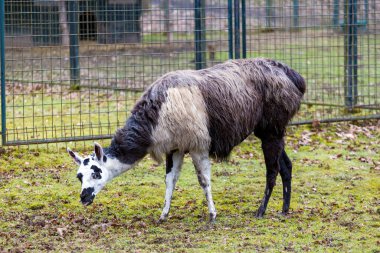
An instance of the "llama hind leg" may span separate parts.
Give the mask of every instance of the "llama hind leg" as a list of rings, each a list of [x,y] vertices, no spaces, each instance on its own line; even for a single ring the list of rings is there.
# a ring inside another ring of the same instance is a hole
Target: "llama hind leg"
[[[175,152],[168,154],[166,157],[166,176],[165,180],[166,186],[165,198],[164,207],[161,215],[159,221],[161,222],[166,220],[168,216],[171,204],[172,197],[174,189],[179,177],[183,161],[184,154],[179,152]]]
[[[283,206],[282,210],[283,214],[287,214],[289,210],[290,203],[291,197],[291,190],[292,170],[292,164],[290,160],[285,151],[286,150],[283,150],[281,155],[280,162],[280,174],[282,179],[283,187]]]
[[[195,168],[200,186],[201,186],[204,192],[207,202],[209,213],[210,222],[214,222],[216,218],[216,211],[213,200],[212,196],[211,187],[211,164],[209,159],[208,152],[204,152],[206,153],[191,153],[191,155]]]
[[[280,165],[279,163],[282,151],[284,147],[284,143],[283,138],[271,138],[262,138],[262,148],[264,155],[267,173],[266,171],[266,186],[263,199],[259,208],[257,212],[256,217],[262,217],[265,212],[271,195],[274,187],[276,183],[276,178],[280,170]]]

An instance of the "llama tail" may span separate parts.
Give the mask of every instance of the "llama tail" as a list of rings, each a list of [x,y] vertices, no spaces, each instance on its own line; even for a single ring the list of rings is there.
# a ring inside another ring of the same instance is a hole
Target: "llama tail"
[[[283,68],[285,72],[288,77],[298,89],[302,94],[304,94],[306,90],[306,83],[304,79],[299,73],[292,69],[287,66],[283,66]]]

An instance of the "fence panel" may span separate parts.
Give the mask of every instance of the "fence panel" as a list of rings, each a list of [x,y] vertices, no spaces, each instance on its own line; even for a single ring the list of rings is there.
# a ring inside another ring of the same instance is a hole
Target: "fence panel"
[[[247,1],[247,37],[248,57],[268,57],[280,60],[296,69],[307,79],[307,92],[305,96],[303,108],[294,123],[306,123],[314,121],[334,121],[373,118],[380,118],[380,69],[378,63],[380,57],[379,53],[380,37],[380,1],[354,0],[268,0],[264,1]]]
[[[307,80],[308,88],[303,107],[299,115],[293,123],[299,123],[380,117],[380,70],[378,66],[380,38],[380,0],[215,0],[211,1],[201,0],[188,1],[178,0],[110,0],[66,1],[56,0],[20,1],[0,0],[4,10],[4,50],[1,55],[3,59],[2,125],[3,145],[13,145],[108,138],[125,122],[131,108],[144,89],[160,76],[172,70],[208,67],[232,58],[247,57],[270,57],[284,62],[300,72]]]
[[[94,139],[109,138],[117,128],[123,125],[134,103],[144,89],[158,77],[170,71],[180,69],[194,69],[197,63],[205,67],[210,66],[228,59],[227,6],[223,1],[214,1],[203,8],[204,14],[202,18],[203,25],[202,30],[207,31],[207,45],[204,37],[200,39],[201,44],[208,47],[201,49],[203,57],[199,63],[195,57],[194,32],[194,2],[167,0],[151,2],[139,0],[122,1],[116,0],[81,1],[54,1],[5,1],[5,57],[6,131],[3,131],[6,141],[2,145],[12,145]]]

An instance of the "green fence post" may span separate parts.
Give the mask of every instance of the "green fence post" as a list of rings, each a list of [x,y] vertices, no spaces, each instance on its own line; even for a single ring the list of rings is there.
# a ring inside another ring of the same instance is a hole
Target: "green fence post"
[[[246,1],[244,0],[242,0],[242,58],[246,58],[247,57],[246,54]]]
[[[235,39],[234,37],[235,47],[235,59],[240,59],[240,0],[234,0],[234,33]]]
[[[368,27],[369,17],[369,4],[368,0],[365,0],[365,7],[364,5],[365,9],[365,26],[364,28],[367,32]]]
[[[195,68],[198,69],[202,69],[206,67],[206,44],[205,23],[205,0],[195,0],[194,2],[195,24]]]
[[[358,80],[358,50],[357,17],[357,0],[345,0],[345,8],[344,12],[345,16],[345,27],[344,54],[345,62],[344,66],[345,72],[345,77],[344,81],[345,89],[345,102],[346,108],[350,111],[352,111],[354,106],[357,104],[357,96],[358,92],[357,88]]]
[[[78,1],[74,0],[70,0],[68,3],[68,14],[70,38],[69,39],[70,44],[69,48],[70,54],[70,82],[72,87],[77,87],[80,83],[80,74],[79,51],[79,38],[78,33],[79,33],[78,29],[79,23],[79,6]]]
[[[272,26],[271,22],[272,24],[272,0],[266,0],[266,28],[270,28]]]
[[[0,0],[0,52],[1,58],[0,56],[1,72],[1,129],[2,141],[2,145],[6,144],[6,103],[5,70],[5,2],[4,0]]]
[[[334,27],[338,27],[339,25],[339,0],[334,0],[333,16],[333,25]]]
[[[202,63],[203,63],[202,68],[206,68],[207,66],[207,51],[206,42],[207,44],[206,35],[206,12],[205,14],[206,8],[206,0],[201,0],[201,29],[202,55],[203,60]]]
[[[300,27],[299,26],[299,0],[293,0],[293,26],[296,28]]]
[[[163,6],[164,10],[164,18],[165,20],[164,31],[165,29],[164,33],[166,36],[167,43],[172,43],[173,32],[171,31],[170,18],[170,5],[171,0],[164,0]]]
[[[232,0],[228,0],[228,37],[229,59],[233,59],[234,55],[233,57],[233,13]]]

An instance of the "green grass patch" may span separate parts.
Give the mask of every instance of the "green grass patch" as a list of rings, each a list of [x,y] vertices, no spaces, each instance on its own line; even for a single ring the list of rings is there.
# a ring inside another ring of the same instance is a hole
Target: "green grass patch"
[[[102,251],[175,252],[234,252],[238,251],[251,252],[257,251],[280,252],[378,252],[380,244],[380,210],[379,206],[380,178],[380,129],[377,121],[363,125],[344,124],[323,125],[318,128],[302,127],[292,127],[288,128],[287,145],[288,153],[294,164],[293,191],[290,214],[285,217],[280,214],[282,202],[282,190],[280,178],[271,199],[264,219],[254,219],[254,214],[259,205],[265,187],[265,169],[259,141],[251,136],[234,150],[228,163],[213,163],[212,173],[213,193],[218,214],[216,224],[208,224],[208,211],[202,191],[198,184],[190,159],[186,158],[183,170],[176,189],[168,222],[161,224],[156,224],[163,206],[165,186],[163,165],[156,166],[150,158],[145,158],[137,167],[115,179],[97,196],[93,205],[84,208],[79,202],[80,183],[76,179],[76,167],[64,150],[56,146],[2,149],[0,153],[0,251]],[[103,141],[103,146],[107,145],[110,141]],[[92,149],[88,144],[87,153]]]

